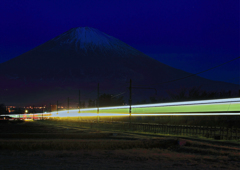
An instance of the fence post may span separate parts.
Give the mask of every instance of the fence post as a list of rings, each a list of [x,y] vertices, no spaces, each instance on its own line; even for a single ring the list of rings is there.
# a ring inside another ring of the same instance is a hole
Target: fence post
[[[222,132],[221,131],[222,134],[222,139],[224,139],[225,129],[223,126],[221,130]]]
[[[220,138],[222,141],[222,127],[220,125],[219,130],[220,134]]]
[[[225,127],[223,127],[222,130],[223,140],[226,135],[225,134]]]
[[[204,131],[205,127],[203,125],[202,130],[202,136],[204,136]]]
[[[227,132],[227,141],[228,139],[228,127],[226,128]]]
[[[207,125],[206,130],[206,136],[208,139],[209,133],[209,127]]]
[[[238,141],[238,128],[236,128],[236,138]]]
[[[216,134],[215,132],[216,130],[216,125],[215,127],[214,132],[214,139]]]
[[[211,137],[209,138],[212,138],[213,134],[213,127],[211,125]]]

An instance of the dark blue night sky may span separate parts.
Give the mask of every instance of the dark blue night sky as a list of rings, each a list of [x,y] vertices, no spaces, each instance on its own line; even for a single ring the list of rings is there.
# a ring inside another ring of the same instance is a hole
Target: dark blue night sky
[[[239,55],[239,0],[153,0],[87,0],[83,1],[79,0],[20,0],[1,0],[0,5],[1,24],[0,31],[1,35],[0,42],[0,64],[29,50],[74,27],[93,27],[119,39],[150,56],[166,64],[192,73],[196,73],[215,66],[240,56]],[[240,68],[240,60],[235,61],[200,75],[207,78],[240,84],[239,76]]]

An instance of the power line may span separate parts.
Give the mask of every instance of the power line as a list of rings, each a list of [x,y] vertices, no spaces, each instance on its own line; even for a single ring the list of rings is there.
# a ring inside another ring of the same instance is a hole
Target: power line
[[[123,83],[119,84],[118,85],[113,87],[109,89],[107,89],[108,92],[112,90],[120,89],[121,88],[122,90],[123,87],[127,88],[127,86],[128,82],[121,82]]]
[[[231,62],[236,60],[240,58],[240,57],[235,58],[233,59],[218,65],[205,70],[199,72],[194,74],[191,74],[187,76],[179,78],[164,82],[156,84],[153,85],[158,85],[168,83],[173,82],[184,79],[194,76],[196,76],[197,75],[211,70],[224,65]],[[126,87],[126,86],[122,84],[126,84],[128,82],[123,82],[125,83],[118,84],[117,88],[116,86],[112,88],[107,90],[107,91],[111,91],[111,90],[119,88]],[[125,92],[112,96],[112,98],[116,97],[120,95],[122,95],[127,92]],[[95,89],[91,91],[88,94],[88,95],[94,93],[92,92],[96,91]],[[141,88],[139,87],[134,87],[137,88]]]
[[[114,97],[120,96],[126,93],[126,91],[124,92],[122,92],[118,94],[111,97],[112,98],[116,98]]]

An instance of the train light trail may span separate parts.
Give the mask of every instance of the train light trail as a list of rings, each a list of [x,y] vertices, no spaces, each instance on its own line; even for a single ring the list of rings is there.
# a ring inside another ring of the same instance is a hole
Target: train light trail
[[[131,115],[134,116],[202,116],[225,115],[240,115],[240,98],[231,98],[227,99],[203,100],[195,101],[175,102],[165,103],[151,104],[137,105],[132,105],[132,111]],[[40,117],[91,117],[98,116],[98,108],[82,108],[79,115],[79,109],[69,110],[61,111],[57,111],[49,113],[34,114],[35,116]],[[125,106],[105,107],[99,107],[99,116],[129,116],[129,106]],[[20,117],[29,118],[30,116],[29,114],[25,114]],[[10,114],[17,118],[19,115]]]
[[[232,115],[239,115],[240,117],[240,112],[236,113],[222,113],[216,112],[218,113],[170,113],[164,114],[166,113],[158,114],[132,114],[132,116],[224,116],[229,115],[227,116]]]

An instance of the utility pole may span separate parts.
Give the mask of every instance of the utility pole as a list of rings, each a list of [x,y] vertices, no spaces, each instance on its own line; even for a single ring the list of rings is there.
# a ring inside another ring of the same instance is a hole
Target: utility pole
[[[129,93],[129,118],[130,128],[131,126],[131,112],[132,98],[132,80],[130,79]]]
[[[68,107],[67,105],[68,112],[66,113],[69,113],[69,98],[68,96],[68,102],[67,100]]]
[[[97,121],[99,124],[99,82],[98,84],[98,88],[97,92],[98,90],[97,99]]]
[[[79,109],[78,113],[80,113],[81,102],[80,101],[80,89],[79,92]]]
[[[42,105],[42,121],[43,119],[43,115],[44,111],[43,104]]]
[[[32,118],[34,121],[34,111],[35,113],[34,109],[34,105],[33,104],[33,109]]]
[[[131,126],[131,117],[132,109],[131,111],[132,107],[131,109],[132,103],[132,90],[133,88],[136,89],[151,89],[155,90],[155,91],[157,95],[157,90],[154,88],[142,87],[132,87],[132,80],[130,79],[129,94],[129,116],[130,128]]]
[[[58,100],[57,103],[57,109],[56,107],[57,111],[57,115],[58,113]]]

